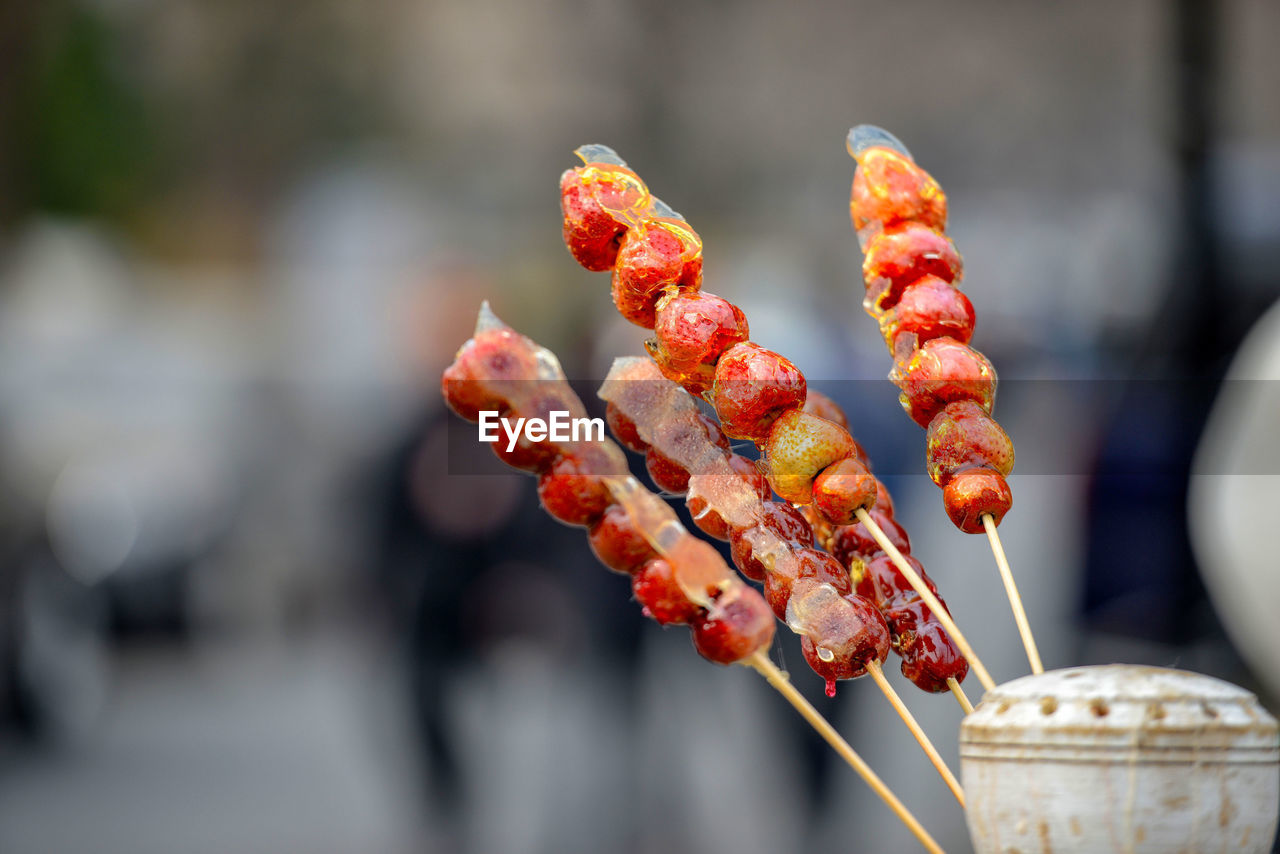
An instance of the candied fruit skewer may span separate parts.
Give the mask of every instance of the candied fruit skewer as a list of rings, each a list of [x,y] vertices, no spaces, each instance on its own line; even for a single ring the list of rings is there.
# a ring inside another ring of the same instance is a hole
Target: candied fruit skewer
[[[726,435],[752,440],[762,450],[771,486],[779,496],[798,505],[813,502],[826,521],[842,525],[866,516],[876,497],[856,456],[861,450],[845,428],[804,410],[806,384],[802,373],[786,358],[750,342],[745,314],[722,298],[700,292],[701,261],[696,279],[685,275],[689,262],[685,244],[663,239],[650,247],[667,259],[664,276],[637,278],[624,261],[623,249],[631,242],[649,240],[655,232],[635,228],[637,222],[656,212],[675,221],[684,222],[650,192],[614,152],[602,146],[586,146],[576,152],[586,165],[565,171],[560,182],[565,239],[573,256],[590,269],[602,268],[603,259],[588,255],[576,236],[586,232],[614,234],[620,248],[614,255],[612,297],[621,314],[659,334],[647,348],[665,375],[711,401]],[[995,684],[948,614],[940,616],[986,689]],[[900,557],[895,561],[920,595],[936,609],[936,600],[918,575]],[[620,202],[614,189],[618,181],[635,190]],[[710,392],[705,390],[707,367],[712,373]],[[653,324],[646,323],[652,307]]]
[[[748,326],[742,311],[722,298],[701,292],[702,242],[686,221],[655,197],[615,153],[602,146],[585,146],[576,152],[585,165],[565,171],[560,184],[565,242],[580,264],[595,271],[612,268],[611,293],[616,309],[631,322],[657,332],[648,348],[665,374],[694,393],[708,396],[728,437],[750,439],[761,448],[770,483],[781,498],[804,505],[815,499],[821,513],[836,524],[852,521],[853,507],[873,504],[874,493],[849,493],[836,487],[860,485],[860,479],[833,476],[857,468],[856,445],[847,430],[803,411],[806,385],[803,375],[789,360],[748,340]],[[827,487],[814,494],[813,483],[833,466],[839,466],[821,482]]]
[[[973,306],[958,288],[963,262],[946,232],[947,199],[935,179],[917,165],[903,144],[881,128],[865,125],[850,129],[846,148],[857,163],[850,195],[850,216],[864,254],[863,275],[867,290],[864,307],[878,322],[895,364],[890,377],[901,390],[901,403],[912,419],[928,430],[926,451],[930,476],[943,491],[944,506],[952,522],[963,532],[987,534],[1032,671],[1041,674],[1044,668],[996,527],[1013,504],[1007,478],[1014,461],[1013,445],[991,416],[998,377],[990,361],[969,345],[975,319]]]
[[[590,525],[591,546],[599,559],[612,570],[633,575],[633,586],[648,615],[661,623],[701,621],[694,627],[694,646],[702,656],[718,663],[743,663],[759,672],[878,794],[930,853],[943,851],[913,815],[856,752],[790,683],[766,655],[773,636],[773,622],[760,595],[731,572],[714,549],[685,530],[663,499],[647,491],[630,475],[594,471],[554,472],[557,463],[581,451],[581,443],[553,441],[549,437],[506,453],[495,443],[494,452],[508,464],[539,476],[539,498],[556,519],[569,524]],[[582,410],[581,402],[568,386],[555,356],[502,324],[483,304],[474,337],[464,344],[441,380],[445,401],[460,417],[475,422],[482,411],[496,410],[508,415],[544,411],[550,399],[572,411]],[[616,444],[601,442],[597,446],[612,449],[596,460],[622,455]],[[598,509],[601,489],[610,497],[603,510]]]
[[[835,681],[870,674],[963,808],[966,799],[959,783],[922,728],[881,671],[890,645],[889,627],[876,601],[850,589],[854,579],[834,557],[811,548],[814,533],[802,520],[800,536],[789,536],[763,523],[771,508],[766,489],[733,467],[735,458],[720,430],[703,415],[691,395],[677,383],[664,379],[655,362],[645,359],[617,358],[598,395],[608,403],[609,422],[633,450],[645,449],[646,456],[677,472],[684,488],[672,491],[690,493],[686,503],[702,518],[714,521],[701,526],[734,544],[734,561],[748,577],[764,576],[766,597],[775,613],[802,639],[802,651],[811,668],[826,680],[828,697],[834,695]]]
[[[666,503],[644,490],[629,474],[624,453],[614,442],[556,441],[548,436],[510,454],[495,442],[494,451],[501,459],[538,476],[538,497],[549,514],[566,524],[591,528],[591,546],[611,569],[632,574],[635,594],[656,622],[690,625],[696,650],[705,658],[723,664],[739,662],[770,645],[775,624],[764,598],[728,568],[713,547],[684,530]],[[553,354],[501,323],[486,306],[482,307],[474,337],[464,344],[441,380],[446,402],[463,418],[476,422],[481,412],[496,411],[507,417],[528,417],[550,410],[583,411],[582,404],[568,384]]]

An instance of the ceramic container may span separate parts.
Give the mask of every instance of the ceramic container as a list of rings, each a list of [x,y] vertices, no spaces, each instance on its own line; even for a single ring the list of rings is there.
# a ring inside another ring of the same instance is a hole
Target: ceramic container
[[[1280,740],[1276,722],[1249,692],[1225,682],[1189,672],[1131,665],[1068,668],[1015,680],[991,690],[961,726],[960,754],[970,833],[977,854],[1064,854],[1144,854],[1271,851],[1280,807]]]

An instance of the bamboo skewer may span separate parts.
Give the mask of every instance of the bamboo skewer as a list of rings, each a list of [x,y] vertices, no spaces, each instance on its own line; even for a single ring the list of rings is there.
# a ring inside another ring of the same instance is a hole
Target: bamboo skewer
[[[974,708],[958,681],[953,677],[948,677],[947,683],[951,691],[967,715],[973,712]]]
[[[867,664],[867,670],[906,725],[961,806],[965,808],[965,797],[961,786],[928,737],[885,676],[878,662],[873,661]]]
[[[805,719],[815,730],[863,779],[872,789],[893,811],[927,850],[935,854],[945,854],[941,848],[891,790],[832,726],[803,696],[790,682],[786,674],[779,670],[763,651],[757,651],[744,662],[762,675]]]
[[[866,510],[860,507],[856,512],[857,517],[880,546],[938,619],[957,645],[977,677],[987,691],[995,687],[994,681],[950,615],[913,567],[904,559],[901,553]]]
[[[994,520],[990,514],[983,514],[982,519],[1007,595],[1033,674],[1040,674],[1045,672],[1026,614],[1021,597],[1018,591]]]

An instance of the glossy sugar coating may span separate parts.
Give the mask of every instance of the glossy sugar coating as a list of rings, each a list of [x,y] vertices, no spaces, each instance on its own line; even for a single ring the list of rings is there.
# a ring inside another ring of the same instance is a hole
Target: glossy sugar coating
[[[945,487],[957,473],[973,468],[989,468],[1007,476],[1014,466],[1015,454],[1012,443],[1005,431],[983,408],[969,399],[950,403],[931,420],[926,435],[926,456],[928,474],[938,486]]]
[[[775,562],[765,578],[765,599],[779,619],[786,619],[789,601],[793,596],[796,584],[805,581],[815,584],[829,584],[842,594],[852,593],[852,585],[847,571],[830,554],[811,547],[792,549],[789,556],[795,559]]]
[[[804,585],[806,589],[795,591],[788,610],[787,621],[791,626],[804,626],[801,642],[806,661],[819,675],[831,681],[855,678],[864,674],[870,662],[882,663],[890,650],[890,637],[886,623],[874,605],[856,594],[840,593],[833,585],[804,581],[796,583],[798,588]]]
[[[971,339],[975,324],[975,313],[971,302],[960,290],[937,276],[925,275],[907,286],[896,306],[883,314],[879,320],[882,335],[891,354],[897,359],[906,359],[912,351],[932,339],[946,337],[967,344]]]
[[[981,517],[990,514],[997,526],[1012,506],[1012,495],[1006,479],[999,471],[982,468],[973,468],[956,474],[947,484],[943,491],[944,507],[951,521],[965,533],[982,533],[985,529]]]
[[[679,289],[694,291],[700,288],[702,279],[702,241],[684,220],[668,218],[644,220],[627,231],[622,240],[613,269],[611,294],[616,308],[630,322],[651,330],[655,326],[657,304],[662,297]]]
[[[812,484],[818,473],[831,464],[854,455],[857,449],[847,430],[832,422],[796,409],[790,409],[783,413],[773,424],[763,448],[767,474],[774,491],[781,497],[794,503],[807,504],[812,500]]]
[[[623,236],[628,229],[640,221],[652,207],[653,199],[643,181],[625,165],[599,162],[589,162],[584,166],[568,170],[561,176],[560,189],[564,241],[574,258],[586,269],[599,272],[613,268]]]
[[[735,527],[730,530],[730,543],[733,562],[745,576],[757,581],[764,581],[770,569],[762,561],[762,557],[773,549],[769,546],[784,545],[799,547],[812,547],[814,540],[812,528],[799,510],[784,502],[764,501],[760,510],[758,520],[750,527]]]
[[[906,362],[897,364],[890,377],[902,391],[900,401],[909,416],[921,426],[926,427],[942,408],[953,401],[972,400],[989,413],[993,407],[997,381],[995,369],[987,358],[966,344],[945,337],[931,340],[912,353]]]
[[[749,341],[730,347],[720,358],[716,366],[712,395],[712,403],[720,420],[723,431],[730,437],[757,441],[765,437],[774,420],[785,411],[803,406],[806,396],[807,386],[804,376],[792,362],[779,354]]]
[[[639,437],[635,423],[629,418],[612,402],[607,402],[605,415],[607,425],[611,433],[619,443],[630,450],[639,453],[645,453],[649,447],[648,443]]]
[[[646,344],[646,348],[666,378],[678,383],[691,393],[700,394],[710,389],[713,383],[716,364],[723,352],[731,346],[749,340],[749,328],[746,318],[741,309],[721,297],[697,291],[676,293],[662,298],[658,303],[654,339]]]
[[[689,495],[686,501],[686,505],[693,518],[694,523],[703,531],[718,540],[729,541],[731,537],[731,528],[727,520],[709,503],[705,494]],[[731,454],[728,459],[729,466],[738,476],[754,490],[759,501],[766,502],[771,495],[771,490],[766,479],[752,460],[737,454]]]
[[[858,165],[852,183],[850,202],[850,213],[853,226],[864,246],[878,231],[901,222],[916,222],[939,231],[945,230],[947,218],[947,198],[936,181],[903,151],[881,146],[872,146],[854,155]]]
[[[675,494],[682,494],[688,491],[690,472],[680,461],[664,453],[664,448],[676,448],[708,440],[724,451],[729,452],[729,443],[713,420],[699,412],[687,412],[664,422],[655,438],[656,445],[651,444],[646,454],[646,467],[655,484],[665,491]]]
[[[962,261],[951,240],[940,232],[916,223],[904,223],[888,229],[871,240],[864,251],[863,276],[866,292],[864,306],[868,313],[878,319],[887,311],[897,305],[908,286],[927,275],[935,276],[947,283],[959,282],[963,272]]]
[[[960,682],[966,677],[969,670],[968,663],[950,638],[941,624],[935,620],[923,620],[912,628],[899,630],[897,650],[902,658],[901,671],[904,677],[923,690],[933,693],[941,693],[949,690],[948,678],[952,678]],[[900,627],[906,622],[904,614],[915,609],[926,609],[922,602],[884,613],[887,619],[892,618]]]

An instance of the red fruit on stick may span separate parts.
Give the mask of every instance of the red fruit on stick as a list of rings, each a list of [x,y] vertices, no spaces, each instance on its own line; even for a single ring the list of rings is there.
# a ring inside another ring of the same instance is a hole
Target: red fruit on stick
[[[946,337],[931,340],[912,353],[907,361],[897,366],[891,377],[901,390],[900,401],[907,412],[921,427],[926,427],[942,408],[953,401],[972,400],[989,413],[994,403],[997,379],[995,369],[983,355],[965,344]]]
[[[781,355],[750,342],[745,342],[733,346],[721,356],[716,366],[712,394],[712,402],[725,434],[733,438],[742,438],[756,441],[764,438],[773,422],[785,411],[803,406],[806,396],[806,383],[803,375],[793,363]]]
[[[616,445],[579,443],[574,453],[558,457],[548,470],[538,477],[538,496],[545,510],[557,520],[573,526],[589,526],[601,516],[612,502],[611,495],[601,475],[621,476],[629,474],[625,459]]]
[[[982,533],[985,529],[982,519],[982,515],[991,515],[996,526],[1012,506],[1012,495],[1005,477],[998,471],[982,468],[973,468],[959,473],[948,482],[943,493],[945,509],[952,522],[965,533]]]
[[[947,212],[946,197],[936,181],[924,170],[917,166],[907,153],[887,147],[876,146],[854,153],[858,163],[851,190],[850,211],[854,229],[861,236],[904,221],[917,222],[940,231],[946,228]]]
[[[826,467],[840,460],[853,457],[857,453],[857,448],[847,430],[832,422],[793,408],[783,413],[774,421],[763,448],[767,475],[774,490],[780,497],[797,504],[809,504],[813,499],[812,488],[815,477]]]
[[[811,547],[813,543],[813,530],[800,511],[785,502],[770,502],[763,504],[757,525],[743,529],[732,529],[730,536],[731,555],[734,563],[744,576],[759,581],[765,580],[768,568],[761,560],[759,543],[777,540],[803,547]]]
[[[779,619],[785,620],[789,602],[793,596],[795,586],[802,580],[818,584],[829,584],[842,594],[852,592],[852,585],[847,570],[829,554],[813,548],[797,548],[780,555],[765,577],[765,598]]]
[[[618,163],[588,161],[584,166],[568,170],[562,175],[560,186],[564,241],[574,258],[585,268],[596,272],[613,269],[621,241],[627,230],[649,211],[654,201],[643,182],[632,170]],[[579,149],[580,157],[585,149]]]
[[[932,275],[948,283],[958,282],[962,273],[962,261],[951,240],[938,231],[916,223],[905,223],[887,230],[873,238],[867,246],[863,266],[863,276],[866,292],[864,307],[874,317],[878,318],[898,303],[907,287],[924,276]]]
[[[812,499],[822,516],[835,525],[850,525],[856,518],[856,510],[873,508],[876,502],[878,481],[859,460],[853,457],[847,457],[828,466],[813,480]]]
[[[830,596],[824,605],[808,618],[808,632],[801,638],[801,648],[806,661],[817,674],[827,680],[829,685],[834,681],[857,678],[865,674],[869,663],[882,663],[887,656],[891,645],[890,631],[884,618],[871,602],[855,594],[845,594],[836,599]]]
[[[771,642],[775,629],[774,617],[758,592],[743,584],[740,588],[716,601],[699,621],[694,624],[693,641],[696,651],[705,658],[716,663],[731,664],[744,658],[754,650],[764,648]]]
[[[644,608],[647,615],[662,625],[679,624],[689,624],[700,617],[702,609],[690,601],[676,580],[671,563],[664,558],[655,557],[644,564],[634,575],[632,585],[635,598]]]
[[[694,523],[702,530],[714,538],[724,541],[730,540],[731,528],[719,511],[711,507],[704,495],[691,495],[687,498],[686,505],[693,518]],[[765,477],[750,459],[733,453],[728,459],[729,466],[735,474],[749,484],[761,502],[767,501],[772,493]],[[712,477],[726,477],[726,475],[712,475]]]
[[[930,476],[938,486],[945,487],[956,474],[965,470],[979,467],[992,469],[1006,476],[1013,469],[1015,454],[1011,440],[997,422],[977,404],[967,399],[948,404],[929,424],[926,440],[927,469]]]
[[[610,569],[623,574],[633,574],[657,555],[650,543],[634,526],[625,510],[617,504],[611,504],[600,518],[590,528],[588,535],[590,547],[598,559]]]
[[[912,350],[935,338],[948,337],[961,343],[968,343],[972,336],[975,323],[975,313],[971,302],[959,289],[936,276],[926,275],[907,286],[896,306],[880,316],[880,326],[886,345],[895,358],[907,358]]]
[[[724,351],[733,345],[749,340],[749,330],[746,318],[741,309],[724,299],[714,295],[695,291],[677,293],[659,301],[654,329],[655,337],[646,347],[665,377],[680,384],[692,394],[700,394],[712,388],[717,362]]]
[[[615,262],[612,283],[612,297],[618,311],[628,320],[647,329],[653,329],[656,322],[656,308],[660,298],[679,289],[694,291],[701,287],[702,269],[702,241],[684,220],[669,218],[646,220],[628,231],[624,237]]]

